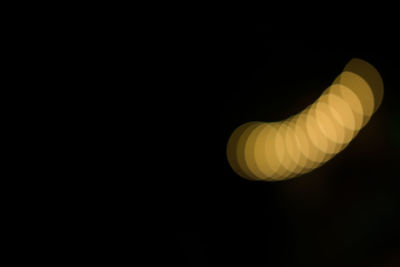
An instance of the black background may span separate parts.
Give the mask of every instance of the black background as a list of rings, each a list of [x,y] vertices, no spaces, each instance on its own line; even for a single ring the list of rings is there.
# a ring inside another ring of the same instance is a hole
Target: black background
[[[233,263],[242,266],[400,266],[400,181],[397,164],[399,159],[400,143],[398,99],[399,95],[400,53],[394,34],[384,34],[379,30],[357,28],[341,29],[321,35],[296,29],[278,29],[266,24],[241,24],[222,30],[211,46],[216,48],[212,55],[214,59],[200,67],[211,66],[199,74],[211,71],[217,79],[194,93],[197,98],[196,108],[201,107],[204,112],[196,112],[196,117],[206,117],[198,128],[193,125],[189,127],[199,141],[188,149],[198,149],[200,155],[182,154],[178,158],[191,162],[174,192],[176,199],[172,209],[177,222],[175,238],[179,245],[176,253],[181,262],[190,266],[228,266]],[[382,76],[386,88],[382,104],[370,121],[346,149],[324,165],[310,173],[288,181],[272,183],[247,181],[234,173],[227,162],[225,152],[229,136],[236,127],[248,121],[275,121],[284,119],[302,110],[319,96],[342,70],[346,63],[354,57],[362,58],[375,66]]]

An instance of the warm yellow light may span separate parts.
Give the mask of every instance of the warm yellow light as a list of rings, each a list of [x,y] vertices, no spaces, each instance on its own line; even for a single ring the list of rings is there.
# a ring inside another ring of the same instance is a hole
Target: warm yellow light
[[[239,140],[243,133],[249,126],[250,125],[254,123],[255,122],[249,122],[239,126],[239,127],[234,130],[229,139],[227,146],[227,158],[230,165],[235,172],[239,175],[244,178],[250,178],[246,176],[244,172],[239,165],[238,152],[237,147],[238,149],[238,146]]]
[[[335,122],[337,122],[344,133],[344,142],[349,142],[357,130],[361,127],[362,121],[362,116],[357,116],[355,110],[362,112],[361,104],[356,96],[347,88],[341,85],[336,84],[329,87],[324,94],[321,100],[328,104],[329,108],[329,111],[333,118]]]
[[[284,136],[285,138],[286,147],[288,156],[291,164],[291,168],[290,168],[293,174],[297,174],[301,172],[305,168],[306,158],[301,154],[300,145],[297,139],[295,129],[296,116],[292,117],[287,120],[286,132]]]
[[[372,114],[374,110],[374,96],[371,88],[367,82],[360,76],[356,74],[351,72],[345,71],[340,74],[334,82],[335,83],[345,86],[353,92],[359,100],[361,104],[361,110],[354,110],[357,114],[362,117],[362,122],[361,127],[365,125],[368,121]]]
[[[234,171],[243,178],[253,180],[276,181],[292,178],[310,171],[320,166],[345,148],[357,134],[362,127],[367,123],[382,101],[383,95],[383,83],[379,74],[373,66],[361,59],[353,59],[346,65],[344,70],[322,94],[316,101],[301,112],[283,121],[270,123],[260,122],[249,122],[240,126],[231,134],[227,146],[227,155],[228,161]]]
[[[246,159],[246,154],[245,152],[246,148],[246,144],[249,136],[255,127],[256,128],[260,123],[258,122],[254,122],[248,125],[248,126],[240,137],[238,143],[236,152],[239,165],[239,166],[243,171],[246,177],[253,180],[256,180],[257,178],[250,170],[247,164]]]
[[[262,172],[257,166],[255,155],[255,144],[258,136],[263,127],[264,123],[259,123],[255,125],[255,126],[250,132],[246,142],[244,150],[245,160],[247,167],[252,176],[254,180],[262,179],[264,178],[264,174]]]
[[[258,135],[255,142],[254,151],[256,165],[262,174],[261,179],[270,180],[274,180],[275,175],[277,171],[276,165],[275,154],[275,145],[274,147],[276,128],[276,123],[267,123],[262,126]]]
[[[294,137],[298,144],[299,149],[302,156],[302,165],[304,172],[308,172],[319,165],[321,161],[320,159],[320,155],[313,144],[312,144],[307,132],[305,125],[306,125],[307,115],[305,114],[307,110],[306,108],[305,112],[300,113],[295,122],[294,131]]]
[[[347,63],[343,71],[354,73],[358,75],[364,79],[368,84],[374,95],[374,113],[378,109],[383,99],[384,91],[384,87],[382,78],[378,71],[372,65],[365,61],[357,58],[354,58]]]

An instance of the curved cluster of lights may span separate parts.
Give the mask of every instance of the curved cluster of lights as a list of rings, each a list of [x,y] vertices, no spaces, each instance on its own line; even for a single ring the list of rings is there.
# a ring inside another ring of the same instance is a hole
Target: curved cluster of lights
[[[227,146],[227,155],[228,161],[234,171],[243,178],[253,180],[276,181],[288,179],[309,172],[325,163],[346,147],[368,121],[380,105],[383,98],[383,81],[377,70],[370,64],[360,59],[352,59],[345,67],[343,71],[315,102],[299,113],[279,122],[248,122],[236,128],[230,137]]]

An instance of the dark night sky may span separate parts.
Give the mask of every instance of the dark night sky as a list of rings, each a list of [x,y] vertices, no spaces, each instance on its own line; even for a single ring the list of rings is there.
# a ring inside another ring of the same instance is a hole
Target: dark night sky
[[[359,34],[337,32],[320,38],[296,32],[274,31],[272,27],[258,24],[233,27],[223,32],[213,69],[219,80],[206,93],[217,101],[213,119],[218,121],[218,138],[211,152],[217,159],[217,169],[205,175],[200,171],[193,175],[196,179],[186,181],[181,185],[184,189],[180,196],[186,202],[175,209],[189,230],[181,230],[176,233],[181,248],[179,252],[195,266],[228,266],[233,263],[242,266],[400,266],[400,178],[397,165],[400,159],[399,96],[400,50],[392,35],[377,34],[373,31],[365,31]],[[227,140],[234,129],[246,121],[272,121],[281,120],[302,110],[314,101],[326,89],[348,61],[355,57],[363,59],[375,66],[382,76],[386,88],[382,105],[349,146],[326,164],[310,173],[288,181],[272,183],[248,181],[233,173],[226,159],[225,152]],[[210,162],[205,159],[200,165]],[[214,127],[210,132],[217,134]]]

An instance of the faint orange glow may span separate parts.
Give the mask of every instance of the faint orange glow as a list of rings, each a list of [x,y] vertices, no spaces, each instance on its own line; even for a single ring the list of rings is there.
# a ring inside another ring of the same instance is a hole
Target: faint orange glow
[[[299,113],[283,121],[270,123],[264,122],[248,122],[236,128],[230,137],[227,146],[227,158],[230,165],[235,172],[242,177],[250,180],[277,181],[288,179],[311,171],[332,158],[346,147],[368,121],[381,103],[383,98],[383,82],[381,76],[373,66],[360,59],[352,59],[345,67],[343,71],[315,102]]]

